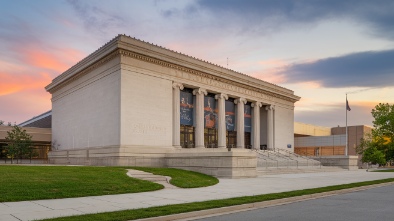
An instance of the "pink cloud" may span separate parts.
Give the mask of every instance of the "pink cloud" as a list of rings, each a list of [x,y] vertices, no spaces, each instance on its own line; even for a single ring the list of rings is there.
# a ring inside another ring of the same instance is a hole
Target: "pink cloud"
[[[65,71],[71,66],[83,58],[84,54],[78,50],[72,49],[62,48],[50,50],[44,50],[33,46],[29,47],[25,47],[16,49],[22,56],[22,60],[28,64],[36,68],[47,69],[60,73]]]
[[[51,80],[51,76],[47,73],[29,74],[20,74],[4,73],[0,72],[0,79],[2,79],[0,82],[0,96],[3,96],[25,90],[40,88],[44,88],[47,84],[49,84]]]

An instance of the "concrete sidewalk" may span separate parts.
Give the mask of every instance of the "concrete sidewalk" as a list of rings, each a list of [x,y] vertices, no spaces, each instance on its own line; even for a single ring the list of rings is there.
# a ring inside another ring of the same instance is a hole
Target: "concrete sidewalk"
[[[389,178],[394,178],[394,173],[376,173],[360,170],[358,171],[347,171],[315,173],[271,175],[254,178],[242,179],[220,179],[219,184],[209,187],[190,189],[165,189],[157,191],[141,193],[113,195],[47,200],[0,203],[0,221],[32,220],[64,216],[68,216],[95,213],[142,208],[172,204],[177,204],[218,199],[222,199],[241,196],[247,196],[279,192],[312,188],[357,182]]]

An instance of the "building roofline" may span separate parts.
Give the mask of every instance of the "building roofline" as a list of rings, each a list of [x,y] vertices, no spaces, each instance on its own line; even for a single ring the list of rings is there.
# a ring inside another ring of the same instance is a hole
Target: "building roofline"
[[[73,77],[93,64],[118,49],[129,50],[138,53],[145,54],[149,51],[149,56],[159,59],[164,59],[168,62],[179,60],[183,61],[193,69],[203,67],[209,71],[211,71],[219,76],[224,77],[223,74],[233,77],[243,77],[242,79],[247,82],[250,86],[268,88],[279,94],[290,97],[297,102],[301,97],[295,96],[293,91],[288,89],[266,81],[241,73],[204,60],[200,59],[166,48],[128,36],[120,34],[89,55],[54,79],[50,84],[45,87],[47,91],[51,92],[55,88],[67,80]]]
[[[24,126],[32,123],[39,120],[49,116],[51,115],[51,110],[48,111],[44,113],[34,117],[30,119],[19,124],[17,125],[22,127]]]

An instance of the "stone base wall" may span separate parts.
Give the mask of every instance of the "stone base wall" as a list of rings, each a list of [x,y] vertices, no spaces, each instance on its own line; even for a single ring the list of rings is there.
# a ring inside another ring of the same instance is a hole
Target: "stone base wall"
[[[333,166],[340,167],[346,169],[352,170],[356,170],[359,168],[358,165],[358,156],[324,156],[320,157],[316,157],[312,158],[314,159],[321,162],[323,166]]]
[[[256,169],[257,163],[256,154],[249,150],[241,149],[231,149],[230,152],[227,148],[219,149],[194,149],[157,148],[125,147],[106,147],[104,148],[97,148],[73,150],[66,150],[50,151],[48,163],[52,164],[81,165],[108,166],[133,166],[156,167],[166,167],[184,169],[199,172],[217,177],[226,178],[234,178],[257,177]]]
[[[168,153],[165,158],[167,167],[184,169],[203,173],[217,177],[226,178],[241,178],[256,177],[257,175],[256,169],[257,165],[257,161],[256,154],[248,150],[238,149],[240,150],[234,148],[229,151],[225,148],[223,149],[215,149],[211,150],[203,149],[182,150],[172,153]]]

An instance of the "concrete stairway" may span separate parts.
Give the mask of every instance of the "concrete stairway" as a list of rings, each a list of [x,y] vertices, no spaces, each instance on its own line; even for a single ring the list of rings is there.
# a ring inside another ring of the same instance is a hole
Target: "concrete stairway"
[[[329,167],[321,166],[321,163],[319,161],[303,156],[294,153],[283,149],[277,149],[273,150],[254,150],[257,155],[257,169],[258,175],[286,174],[299,173],[327,172],[344,170],[342,168],[336,167]]]

